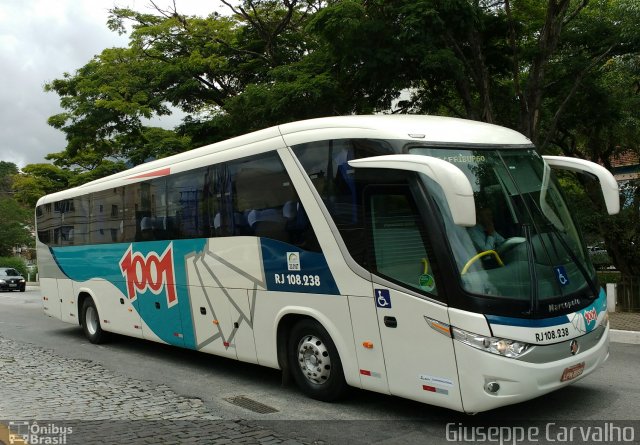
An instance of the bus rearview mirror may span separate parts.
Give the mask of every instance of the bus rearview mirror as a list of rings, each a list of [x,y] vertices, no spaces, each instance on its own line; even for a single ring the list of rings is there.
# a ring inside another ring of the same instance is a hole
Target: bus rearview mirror
[[[418,172],[428,177],[440,185],[444,193],[454,224],[470,228],[476,224],[476,216],[474,199],[472,187],[466,175],[457,167],[451,163],[431,156],[404,154],[390,155],[378,156],[348,161],[349,165],[354,168],[373,168],[402,170]]]
[[[593,175],[598,179],[604,199],[608,214],[613,215],[619,213],[620,209],[620,202],[618,184],[615,178],[607,169],[600,165],[593,162],[577,158],[558,156],[543,156],[543,158],[551,167],[581,173],[585,173]]]

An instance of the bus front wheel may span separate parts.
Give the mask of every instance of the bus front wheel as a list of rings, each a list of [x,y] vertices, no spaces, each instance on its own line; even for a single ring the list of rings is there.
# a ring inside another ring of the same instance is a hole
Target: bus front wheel
[[[91,298],[87,298],[83,303],[81,312],[82,316],[82,325],[84,333],[87,338],[91,343],[98,344],[104,342],[107,336],[106,332],[102,330],[97,309],[94,302]]]
[[[346,394],[348,387],[345,380],[340,358],[334,343],[323,326],[314,320],[304,319],[294,325],[289,338],[289,361],[294,380],[304,393],[314,399],[328,402],[340,399]]]

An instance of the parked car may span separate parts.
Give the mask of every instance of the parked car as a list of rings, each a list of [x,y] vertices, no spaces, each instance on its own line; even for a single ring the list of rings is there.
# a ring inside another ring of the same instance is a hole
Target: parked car
[[[26,288],[26,281],[24,277],[14,268],[10,268],[0,267],[0,291],[14,290],[24,292]]]
[[[592,246],[588,246],[588,252],[592,262],[596,269],[601,270],[609,269],[613,268],[612,261],[604,245],[602,243]]]

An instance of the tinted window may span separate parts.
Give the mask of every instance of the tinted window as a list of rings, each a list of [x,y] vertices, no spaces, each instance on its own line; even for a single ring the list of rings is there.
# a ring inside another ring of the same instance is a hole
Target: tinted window
[[[270,238],[296,245],[299,248],[318,251],[319,247],[310,223],[277,153],[273,152],[222,164],[205,167],[178,174],[101,191],[69,200],[39,206],[36,210],[39,240],[48,245],[57,246],[190,238],[225,236],[257,236]]]
[[[417,177],[415,173],[396,170],[354,169],[348,165],[348,160],[393,153],[393,149],[386,141],[368,140],[337,140],[303,144],[292,148],[313,183],[333,219],[352,258],[366,269],[390,280],[433,295],[436,291],[432,263],[427,254],[429,246],[418,209],[409,184],[417,185]]]
[[[91,194],[89,202],[89,242],[93,244],[108,243],[122,241],[123,237],[122,215],[124,188],[121,187],[105,190]],[[75,227],[74,230],[74,239],[75,237]]]
[[[342,236],[343,240],[355,260],[362,265],[368,268],[365,245],[365,237],[363,216],[364,212],[361,199],[362,187],[371,181],[376,182],[375,176],[369,171],[361,170],[357,172],[347,164],[349,160],[378,155],[391,154],[394,150],[386,141],[368,140],[348,140],[344,139],[314,142],[293,147],[294,152],[298,158],[324,202]]]
[[[167,182],[167,215],[165,221],[165,228],[168,236],[176,238],[195,238],[208,236],[208,231],[205,227],[204,208],[203,204],[204,198],[204,189],[206,169],[197,169],[199,170],[183,173],[168,177]]]
[[[279,157],[274,153],[239,160],[217,168],[216,195],[218,199],[217,211],[213,219],[215,231],[221,235],[250,235],[269,238],[292,244],[307,250],[320,250],[317,241],[303,207]]]
[[[39,211],[37,212],[38,234],[39,240],[47,244],[54,244],[54,232],[60,227],[60,217],[59,212],[55,213],[53,211],[53,206],[49,203],[39,207]]]
[[[416,289],[436,294],[436,286],[430,259],[427,253],[427,246],[424,226],[410,191],[409,187],[378,186],[368,188],[366,192],[367,198],[367,209],[372,245],[372,269],[381,276]]]
[[[0,269],[0,275],[7,276],[20,276],[19,272],[17,270],[13,269]]]
[[[90,207],[90,199],[89,195],[85,195],[75,198],[74,199],[74,205],[75,211],[72,218],[68,217],[64,218],[66,223],[72,226],[72,230],[69,234],[69,243],[72,244],[81,245],[89,243],[89,229]]]

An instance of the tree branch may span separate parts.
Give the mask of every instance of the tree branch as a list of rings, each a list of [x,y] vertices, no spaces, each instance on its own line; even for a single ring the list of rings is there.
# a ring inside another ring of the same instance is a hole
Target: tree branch
[[[617,44],[613,44],[598,56],[583,70],[579,73],[571,89],[556,111],[553,119],[544,141],[540,148],[541,152],[545,149],[556,130],[560,118],[566,107],[575,94],[586,74],[595,66],[608,54],[609,54]]]
[[[562,20],[570,3],[570,0],[548,0],[547,11],[545,21],[538,40],[538,54],[534,57],[529,77],[530,81],[527,90],[528,111],[527,112],[526,121],[522,125],[526,130],[525,135],[529,137],[535,143],[537,143],[539,118],[543,91],[542,87],[545,75],[545,69],[551,55],[555,50],[557,46],[562,28]]]
[[[567,24],[575,18],[581,11],[583,9],[588,5],[589,1],[590,0],[582,0],[582,1],[570,15],[566,17],[564,21],[563,22],[563,26]]]
[[[518,50],[517,45],[517,37],[510,5],[510,0],[504,0],[505,11],[507,18],[508,26],[509,30],[508,34],[508,38],[512,53],[513,60],[512,71],[514,82],[515,93],[519,101],[520,115],[520,120],[521,126],[524,121],[527,114],[528,104],[525,96],[522,90],[520,82],[520,67]]]

